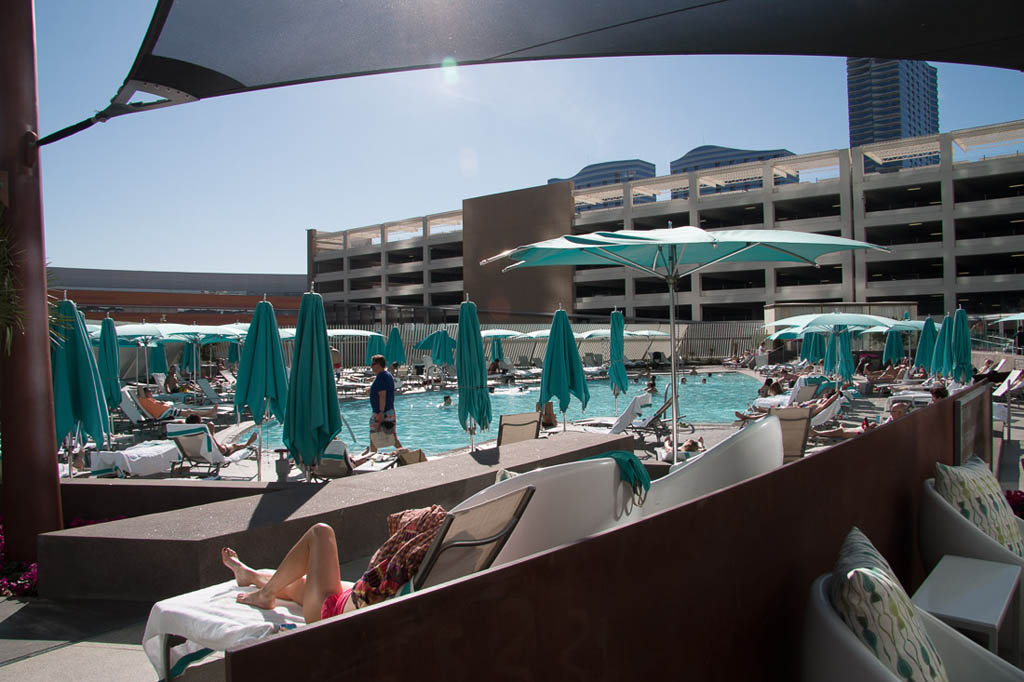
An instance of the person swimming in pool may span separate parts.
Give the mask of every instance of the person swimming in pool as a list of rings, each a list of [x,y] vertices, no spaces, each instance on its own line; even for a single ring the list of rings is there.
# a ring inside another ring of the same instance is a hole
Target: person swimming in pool
[[[450,395],[446,394],[443,398],[443,403],[438,407],[445,408],[452,407],[453,403]]]

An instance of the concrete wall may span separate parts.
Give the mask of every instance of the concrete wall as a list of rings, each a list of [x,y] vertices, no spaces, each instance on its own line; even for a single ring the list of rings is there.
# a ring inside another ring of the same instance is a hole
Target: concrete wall
[[[618,680],[623,679],[798,680],[800,636],[808,590],[815,577],[831,569],[841,542],[852,526],[859,526],[886,557],[911,594],[925,576],[917,550],[919,496],[923,480],[931,476],[936,462],[952,463],[954,404],[952,397],[868,434],[769,473],[631,525],[464,579],[251,645],[226,654],[228,677],[234,680],[276,680],[285,677],[331,680],[411,679],[436,664],[449,680],[498,679]],[[991,417],[980,413],[978,427],[990,439]]]
[[[448,509],[493,483],[499,468],[521,471],[563,463],[617,449],[632,449],[632,437],[568,432],[564,434],[385,471],[335,480],[325,485],[302,485],[266,494],[216,501],[193,496],[194,506],[39,535],[39,594],[48,598],[83,598],[154,601],[224,581],[228,576],[220,560],[220,547],[233,547],[254,566],[274,567],[304,531],[317,522],[330,523],[338,535],[341,563],[367,557],[386,539],[386,516],[394,512],[438,504]],[[92,487],[88,514],[94,519],[110,513],[121,491],[146,488],[145,484],[125,487],[113,480],[106,488]],[[155,495],[171,492],[158,483],[151,485]],[[186,486],[179,491],[183,498],[197,493]],[[206,483],[214,489],[222,484]]]
[[[509,260],[481,267],[480,261],[510,248],[571,233],[573,221],[572,183],[559,183],[544,186],[463,200],[463,289],[477,305],[481,322],[519,321],[524,322],[547,319],[560,305],[569,312],[574,312],[575,298],[572,267],[545,267],[540,272],[533,269],[501,273],[501,268],[511,264]],[[530,317],[522,313],[536,313]]]

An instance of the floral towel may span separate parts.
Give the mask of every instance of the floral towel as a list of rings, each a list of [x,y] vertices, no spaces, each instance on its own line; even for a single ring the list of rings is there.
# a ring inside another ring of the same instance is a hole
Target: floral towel
[[[353,588],[352,596],[357,607],[375,604],[395,595],[401,587],[415,575],[428,549],[435,539],[446,516],[445,510],[436,504],[428,508],[409,510],[390,515],[388,519],[389,538],[373,555],[366,571]]]

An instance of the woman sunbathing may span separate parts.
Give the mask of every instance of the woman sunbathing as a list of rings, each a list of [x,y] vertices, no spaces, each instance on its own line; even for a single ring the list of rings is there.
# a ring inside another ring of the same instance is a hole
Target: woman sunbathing
[[[827,430],[814,430],[814,434],[828,438],[833,438],[846,439],[853,438],[873,429],[892,422],[906,415],[909,410],[909,403],[902,401],[895,401],[890,405],[888,418],[880,424],[865,420],[862,425],[856,428],[845,428],[841,427]]]
[[[841,395],[837,392],[830,392],[822,398],[814,399],[803,402],[798,405],[791,405],[787,407],[812,407],[810,418],[816,416],[834,402]],[[770,408],[756,406],[752,405],[749,412],[735,412],[737,419],[745,421],[759,419],[769,414]]]
[[[222,445],[216,438],[209,425],[205,425],[213,442],[225,457],[247,448],[251,446],[257,439],[258,433],[254,430],[249,439],[244,443],[234,443],[230,445]],[[201,418],[194,414],[186,417],[185,422],[189,424],[203,424]]]
[[[239,587],[255,586],[257,590],[236,595],[237,602],[264,609],[273,609],[278,598],[301,604],[306,624],[311,623],[376,603],[392,596],[415,575],[426,552],[438,533],[446,516],[445,510],[437,505],[426,508],[405,511],[388,516],[389,539],[375,552],[365,573],[356,583],[341,581],[338,548],[334,531],[328,524],[319,523],[310,528],[288,552],[276,571],[256,570],[243,563],[234,550],[226,547],[221,550],[222,563],[231,570]]]

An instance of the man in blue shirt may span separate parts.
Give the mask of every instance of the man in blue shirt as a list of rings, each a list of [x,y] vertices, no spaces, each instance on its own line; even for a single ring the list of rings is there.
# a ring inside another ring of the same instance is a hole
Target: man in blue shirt
[[[396,421],[396,414],[394,409],[395,391],[395,383],[393,377],[386,370],[386,358],[382,355],[374,355],[371,360],[371,368],[375,375],[375,379],[371,385],[369,399],[372,412],[370,422],[370,452],[376,452],[378,447],[393,444],[395,448],[402,448],[395,431]]]

